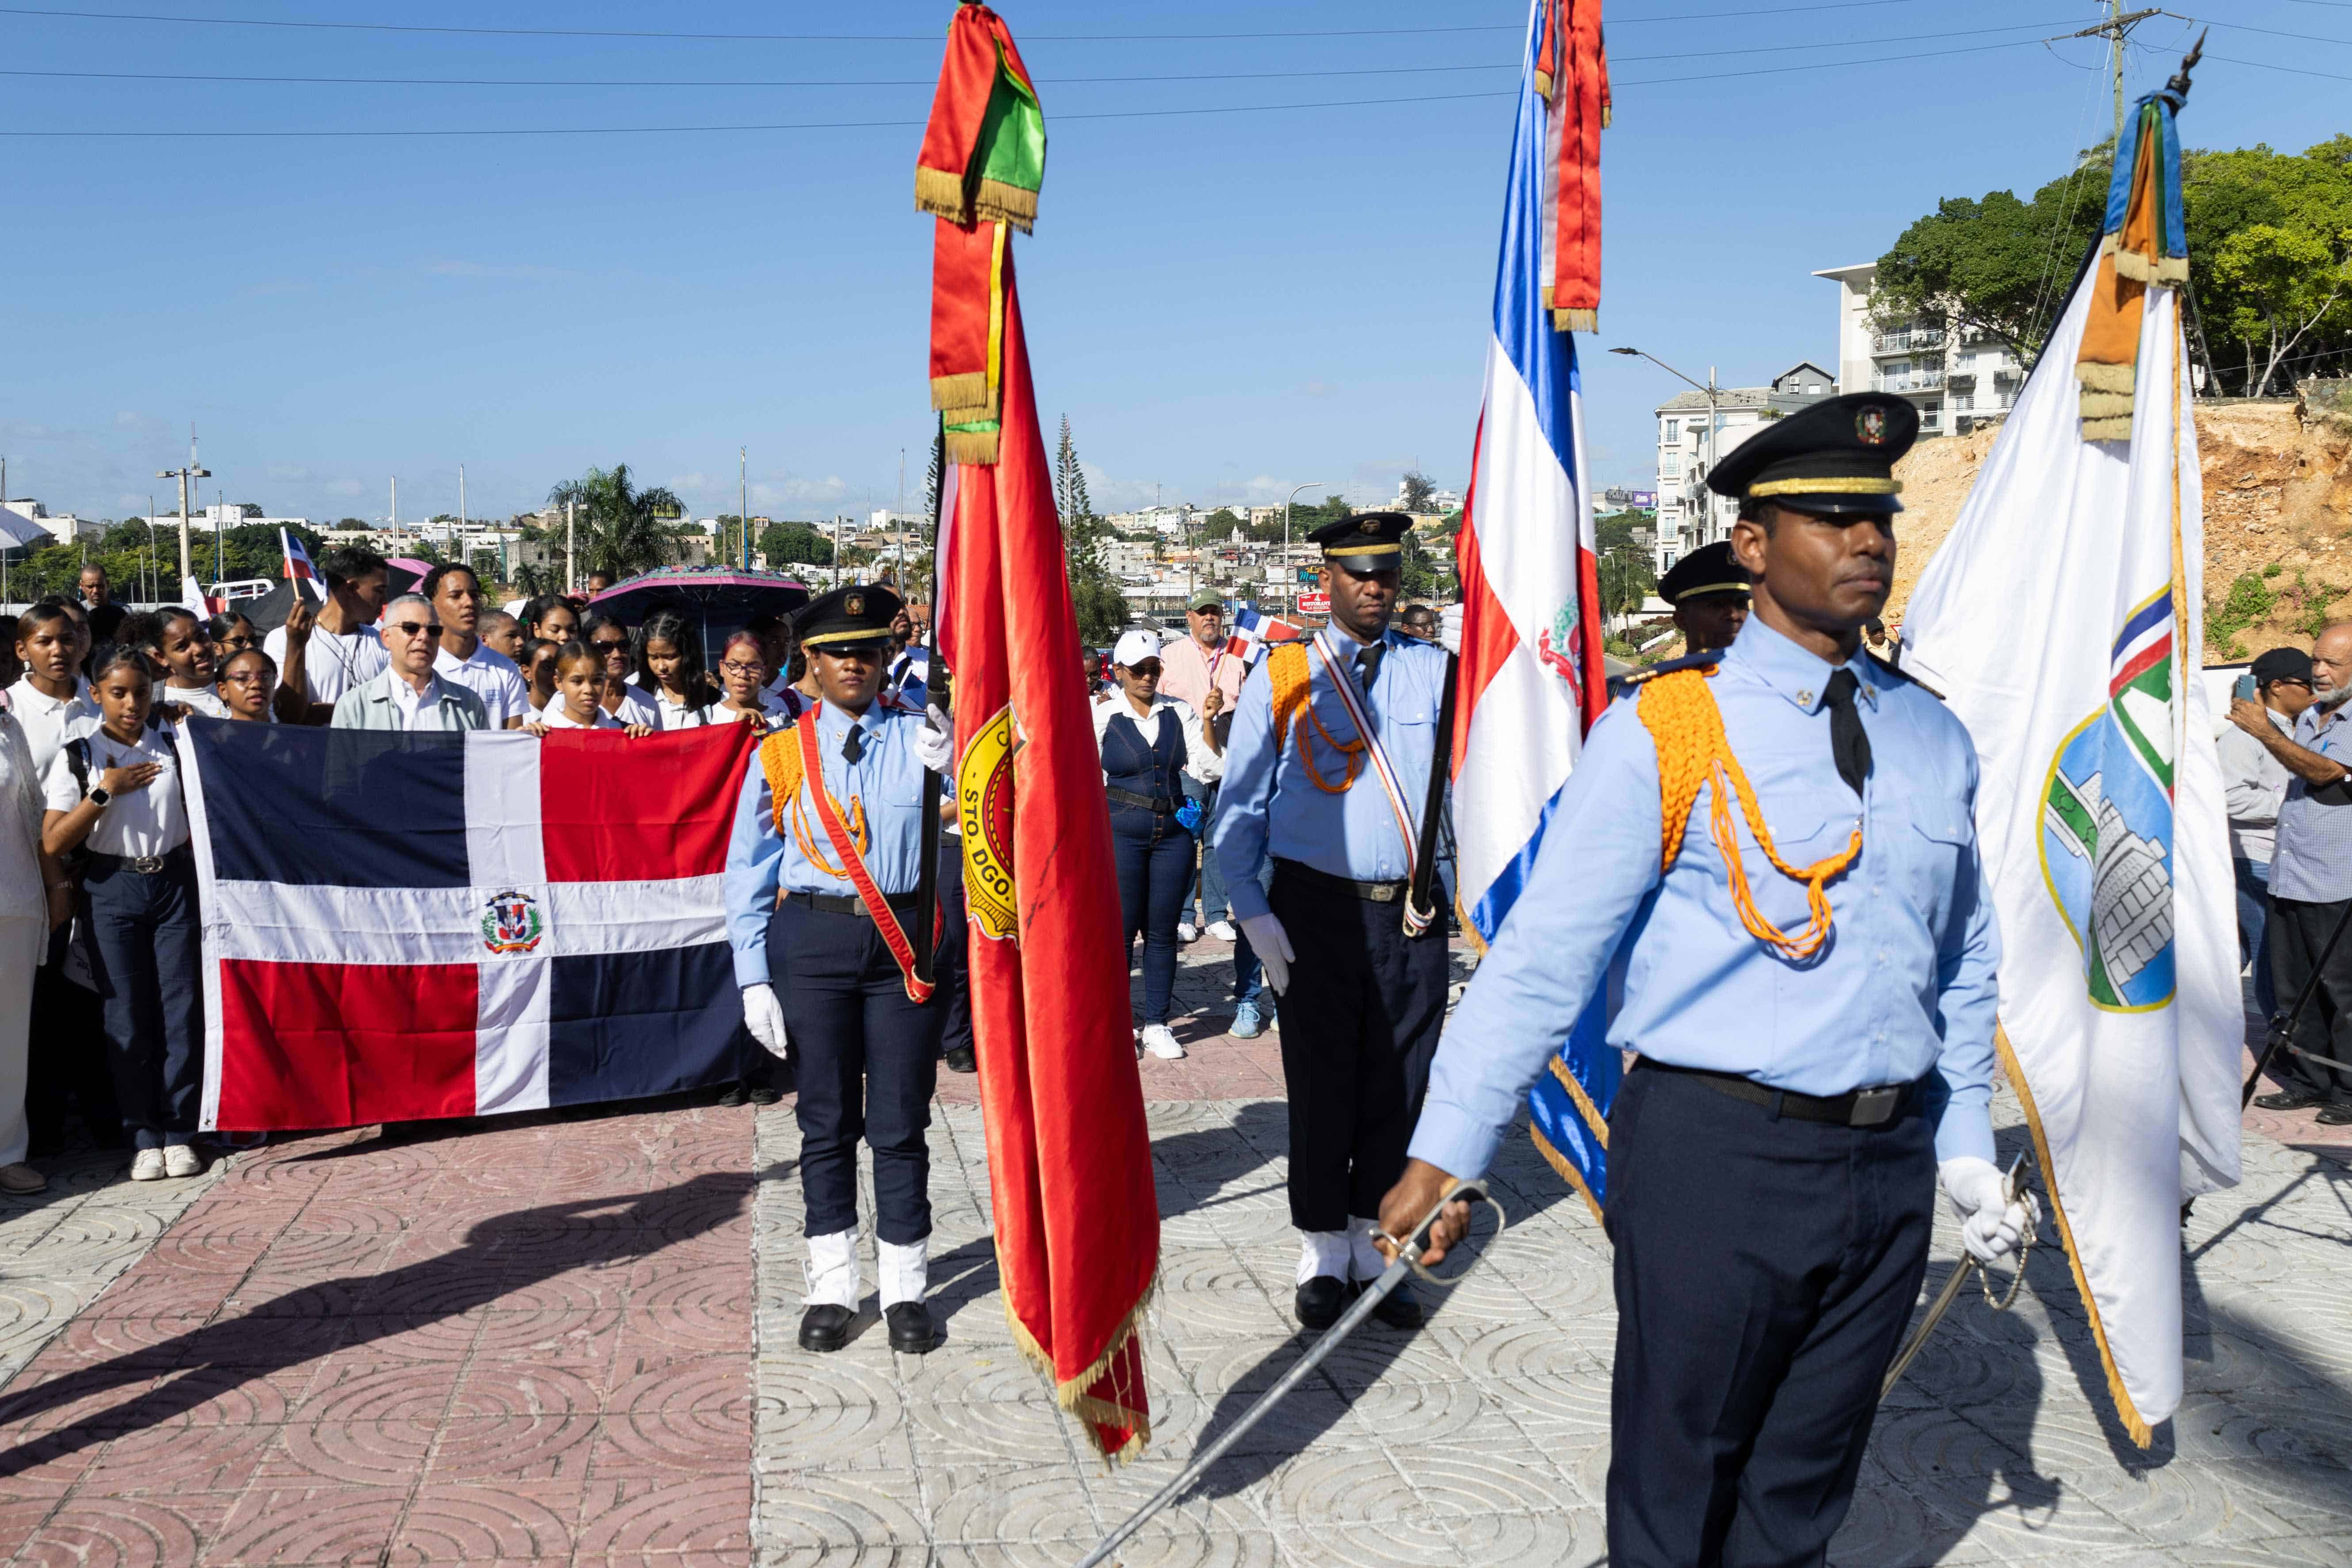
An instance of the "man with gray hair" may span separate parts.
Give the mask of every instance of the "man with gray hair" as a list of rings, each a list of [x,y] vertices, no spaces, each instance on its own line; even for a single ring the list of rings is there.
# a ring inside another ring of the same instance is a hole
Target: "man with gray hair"
[[[2352,1067],[2335,1065],[2352,1062],[2352,940],[2330,948],[2330,940],[2352,906],[2352,725],[2338,721],[2352,693],[2352,622],[2336,622],[2321,632],[2310,657],[2315,698],[2294,723],[2292,739],[2279,731],[2261,701],[2233,700],[2230,720],[2283,764],[2290,777],[2278,814],[2270,881],[2272,903],[2269,929],[2274,991],[2281,1005],[2290,1005],[2316,973],[2315,993],[2274,1071],[2284,1087],[2254,1101],[2267,1110],[2288,1110],[2316,1107],[2321,1123],[2352,1124]]]
[[[386,605],[379,629],[390,666],[379,676],[343,693],[335,705],[331,724],[337,728],[393,731],[450,731],[489,728],[482,699],[464,687],[444,679],[434,671],[441,628],[432,600],[409,593]]]

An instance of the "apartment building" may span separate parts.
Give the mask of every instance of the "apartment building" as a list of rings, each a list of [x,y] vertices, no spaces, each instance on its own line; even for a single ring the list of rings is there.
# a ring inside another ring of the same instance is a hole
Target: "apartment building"
[[[1933,321],[1915,321],[1883,331],[1874,320],[1871,296],[1875,285],[1875,262],[1816,271],[1813,275],[1838,284],[1839,387],[1843,393],[1871,390],[1901,394],[1919,409],[1922,437],[1968,433],[1980,424],[2000,420],[2013,405],[2025,375],[2021,363],[2003,342],[1979,332],[1950,332]]]
[[[1836,381],[1827,370],[1810,362],[1801,362],[1762,386],[1686,391],[1658,405],[1654,569],[1660,577],[1688,552],[1727,537],[1737,509],[1735,500],[1716,495],[1706,488],[1706,475],[1721,458],[1768,424],[1835,394]]]

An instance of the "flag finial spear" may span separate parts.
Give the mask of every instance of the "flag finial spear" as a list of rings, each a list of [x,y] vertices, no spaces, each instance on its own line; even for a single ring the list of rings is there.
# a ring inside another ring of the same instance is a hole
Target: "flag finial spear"
[[[2200,32],[2199,38],[2182,60],[2179,70],[2167,85],[2167,91],[2174,95],[2177,100],[2185,100],[2190,87],[2190,73],[2200,58],[2203,44],[2210,32],[2209,28]]]

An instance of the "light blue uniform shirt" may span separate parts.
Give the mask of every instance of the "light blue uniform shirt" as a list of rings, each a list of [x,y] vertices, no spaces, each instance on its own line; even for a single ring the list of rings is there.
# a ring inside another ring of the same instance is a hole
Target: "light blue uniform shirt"
[[[796,722],[816,724],[824,785],[841,806],[845,827],[860,801],[869,832],[864,862],[884,895],[910,895],[918,887],[921,859],[921,818],[924,771],[913,743],[925,721],[921,714],[877,703],[856,717],[824,701]],[[780,891],[856,895],[856,889],[846,877],[829,874],[808,859],[788,835],[778,834],[767,773],[754,752],[740,788],[724,884],[728,927],[739,987],[770,982],[765,936]],[[839,865],[803,786],[803,808],[811,839],[830,865]],[[864,731],[864,748],[855,765],[844,756],[844,743],[853,724]]]
[[[1742,765],[1784,862],[1801,868],[1843,850],[1859,815],[1864,841],[1855,863],[1826,887],[1834,923],[1825,949],[1803,963],[1782,959],[1741,925],[1709,826],[1713,784],[1701,786],[1673,870],[1661,878],[1661,813],[1656,749],[1631,700],[1604,713],[1562,792],[1530,877],[1444,1034],[1410,1153],[1460,1177],[1486,1173],[1529,1086],[1619,958],[1623,963],[1622,1003],[1607,1030],[1610,1044],[1664,1064],[1742,1075],[1768,1087],[1825,1096],[1941,1073],[1945,1092],[1930,1094],[1938,1158],[1994,1154],[1989,1115],[1999,940],[1972,826],[1979,764],[1965,728],[1928,692],[1857,652],[1849,662],[1874,762],[1860,802],[1835,769],[1824,693],[1834,667],[1750,616],[1710,683],[1731,751]],[[1735,804],[1739,848],[1758,911],[1791,936],[1808,924],[1805,888],[1769,867]]]
[[[2298,775],[2292,776],[2278,811],[2270,883],[2271,897],[2310,902],[2339,902],[2352,898],[2352,787],[2343,783],[2314,787]],[[2343,719],[2343,709],[2325,712],[2315,703],[2296,720],[2292,737],[2298,745],[2352,769],[2352,723]]]
[[[1368,755],[1360,756],[1355,785],[1336,795],[1318,787],[1301,757],[1302,734],[1325,781],[1336,784],[1345,773],[1347,758],[1326,743],[1315,724],[1339,742],[1355,740],[1354,726],[1319,658],[1310,649],[1307,709],[1294,716],[1286,746],[1276,754],[1269,676],[1263,662],[1244,681],[1229,732],[1223,779],[1211,837],[1237,921],[1270,912],[1258,877],[1266,856],[1293,860],[1331,875],[1359,881],[1401,881],[1408,875],[1407,853],[1391,805]],[[1447,664],[1444,649],[1391,630],[1367,707],[1402,790],[1408,818],[1416,821],[1423,809]],[[1361,650],[1350,637],[1333,634],[1349,658]]]

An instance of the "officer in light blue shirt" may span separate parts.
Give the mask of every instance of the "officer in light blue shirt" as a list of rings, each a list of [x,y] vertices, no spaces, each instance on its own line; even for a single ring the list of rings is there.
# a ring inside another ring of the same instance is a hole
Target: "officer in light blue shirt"
[[[1598,721],[1547,829],[1530,878],[1445,1032],[1405,1174],[1382,1208],[1387,1230],[1403,1235],[1458,1176],[1484,1173],[1532,1081],[1616,964],[1623,985],[1609,1043],[1637,1054],[1609,1115],[1606,1194],[1619,1318],[1608,1494],[1610,1561],[1621,1568],[1685,1568],[1693,1563],[1819,1563],[1848,1506],[1882,1379],[1922,1283],[1937,1170],[1980,1258],[2011,1248],[2032,1215],[2005,1199],[1989,1122],[1999,945],[1972,825],[1978,768],[1968,733],[1934,696],[1864,651],[1858,630],[1886,601],[1895,559],[1894,464],[1916,436],[1916,412],[1899,396],[1835,397],[1771,426],[1718,463],[1708,483],[1742,500],[1731,543],[1753,581],[1753,612],[1715,669],[1661,676]]]
[[[1355,1286],[1384,1267],[1372,1243],[1380,1198],[1401,1172],[1443,1017],[1448,978],[1444,904],[1429,931],[1408,937],[1402,921],[1450,662],[1442,648],[1391,629],[1408,516],[1391,512],[1347,517],[1309,535],[1323,549],[1331,623],[1313,637],[1278,646],[1244,681],[1232,723],[1212,838],[1235,917],[1278,999],[1290,1126],[1289,1191],[1293,1224],[1303,1233],[1296,1305],[1302,1325],[1325,1329],[1343,1312]],[[1393,1327],[1417,1326],[1421,1308],[1402,1290],[1382,1301],[1379,1316]]]
[[[878,700],[899,597],[886,587],[860,584],[838,589],[807,605],[794,620],[821,692],[818,705],[761,742],[742,781],[723,893],[748,1028],[772,1054],[785,1056],[788,1032],[777,986],[790,997],[809,1264],[800,1345],[822,1352],[842,1348],[863,1296],[857,1251],[856,1152],[861,1137],[873,1152],[879,1295],[893,1350],[927,1353],[937,1337],[927,1309],[928,1122],[945,1001],[920,994],[909,965],[920,871],[924,772],[944,769],[950,743],[941,711],[921,714]],[[814,735],[814,766],[803,742]]]

